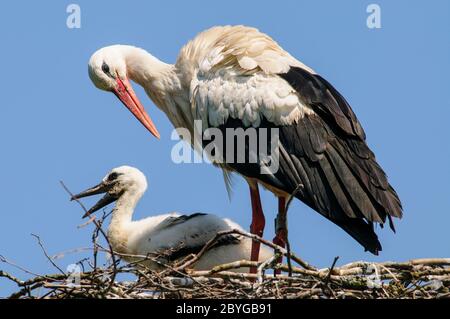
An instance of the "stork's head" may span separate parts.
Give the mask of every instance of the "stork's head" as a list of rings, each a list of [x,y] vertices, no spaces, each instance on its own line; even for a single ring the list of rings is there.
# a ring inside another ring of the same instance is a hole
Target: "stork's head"
[[[155,126],[137,97],[129,81],[126,61],[124,51],[125,46],[117,45],[113,45],[101,49],[95,52],[90,59],[88,67],[90,77],[95,86],[100,89],[114,93],[117,97],[132,113],[155,137],[159,138],[160,135]]]
[[[99,184],[84,191],[72,197],[72,200],[99,194],[105,193],[104,197],[97,202],[92,208],[87,211],[83,218],[88,216],[109,204],[119,199],[122,195],[126,193],[140,197],[147,189],[147,181],[145,176],[141,171],[136,168],[128,166],[121,166],[111,170],[102,180]]]

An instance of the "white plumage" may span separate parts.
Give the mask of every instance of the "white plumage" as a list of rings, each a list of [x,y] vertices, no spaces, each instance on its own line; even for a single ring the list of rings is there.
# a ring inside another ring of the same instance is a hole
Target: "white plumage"
[[[202,214],[182,215],[176,212],[149,217],[136,221],[132,219],[136,205],[147,188],[147,182],[143,173],[134,167],[122,166],[114,169],[103,178],[100,184],[86,191],[74,196],[75,199],[106,192],[105,196],[92,208],[88,211],[88,215],[110,203],[116,201],[108,231],[108,238],[114,251],[123,255],[126,261],[136,261],[142,259],[133,257],[128,255],[147,256],[159,256],[159,261],[165,263],[181,258],[191,253],[197,252],[220,231],[236,229],[243,230],[239,225],[228,219],[223,219],[211,214]],[[245,237],[232,234],[219,239],[218,244],[203,255],[203,257],[192,267],[199,270],[206,270],[221,264],[242,260],[250,260],[251,240]],[[269,259],[272,254],[265,246],[259,260]],[[145,262],[148,267],[156,269],[162,265],[149,260]],[[236,271],[249,271],[245,268],[241,268]]]
[[[259,127],[262,116],[278,125],[290,124],[302,117],[305,112],[310,112],[309,108],[301,102],[299,96],[289,84],[278,76],[279,73],[287,72],[291,66],[298,66],[313,72],[310,68],[301,63],[286,52],[271,38],[255,29],[241,26],[215,27],[201,33],[181,50],[175,67],[185,74],[191,74],[191,78],[186,79],[190,88],[191,105],[194,118],[203,120],[203,127],[223,125],[229,117],[242,120],[244,126]]]
[[[242,121],[245,127],[259,127],[263,117],[277,125],[283,125],[290,124],[302,117],[306,113],[312,112],[300,100],[298,96],[289,84],[286,83],[283,79],[260,72],[249,77],[244,75],[234,76],[226,74],[219,76],[210,75],[204,76],[200,76],[196,79],[196,83],[191,94],[193,100],[192,108],[196,115],[196,119],[202,119],[202,127],[216,127],[225,124],[228,118],[239,119]]]

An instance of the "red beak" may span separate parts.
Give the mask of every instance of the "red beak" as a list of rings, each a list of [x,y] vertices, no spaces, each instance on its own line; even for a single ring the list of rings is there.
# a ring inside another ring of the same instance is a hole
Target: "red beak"
[[[141,103],[137,97],[128,80],[129,79],[122,80],[117,75],[117,88],[114,89],[113,92],[119,99],[132,113],[155,137],[159,139],[160,135],[151,119],[148,115]]]

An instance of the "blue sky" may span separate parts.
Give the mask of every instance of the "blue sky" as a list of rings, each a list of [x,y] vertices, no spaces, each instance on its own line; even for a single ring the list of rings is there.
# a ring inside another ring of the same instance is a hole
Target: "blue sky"
[[[250,203],[246,182],[237,177],[232,200],[228,200],[220,171],[209,165],[192,164],[176,165],[171,161],[170,152],[175,142],[170,140],[172,125],[136,85],[136,91],[161,133],[161,140],[154,139],[112,95],[95,89],[87,76],[87,60],[96,49],[111,44],[131,44],[145,48],[164,61],[173,63],[181,46],[201,31],[214,25],[243,24],[254,26],[269,34],[293,55],[313,68],[332,83],[348,100],[365,128],[369,143],[403,201],[405,218],[397,223],[397,234],[379,228],[379,236],[384,248],[379,258],[368,254],[344,232],[298,201],[291,206],[289,219],[291,245],[298,254],[313,264],[325,267],[330,265],[334,256],[340,256],[339,264],[361,259],[378,261],[450,256],[449,213],[450,149],[449,143],[450,93],[448,76],[450,72],[450,2],[446,1],[268,1],[243,1],[229,0],[221,6],[210,1],[75,1],[81,8],[81,29],[66,28],[68,1],[42,2],[10,1],[3,3],[0,15],[1,60],[0,159],[1,169],[0,195],[1,201],[0,254],[38,273],[54,271],[29,233],[40,235],[50,254],[90,245],[91,227],[77,229],[82,213],[77,205],[70,202],[58,180],[63,180],[75,192],[95,184],[111,168],[125,164],[136,166],[149,178],[149,189],[137,209],[136,218],[172,211],[187,213],[202,211],[230,217],[245,227],[250,224]],[[262,199],[268,223],[265,236],[272,239],[277,200],[264,190]],[[366,25],[366,6],[373,2],[381,6],[382,29],[369,29]],[[72,254],[59,261],[62,268],[82,258],[84,254]],[[0,278],[0,296],[10,293],[14,287]],[[21,273],[1,263],[0,268],[24,277]]]

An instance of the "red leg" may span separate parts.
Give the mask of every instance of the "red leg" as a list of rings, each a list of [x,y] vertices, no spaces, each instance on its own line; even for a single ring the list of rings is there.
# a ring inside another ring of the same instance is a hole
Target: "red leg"
[[[273,240],[273,243],[280,246],[284,248],[286,247],[287,238],[286,211],[286,198],[284,197],[279,197],[278,200],[278,214],[276,219],[275,220],[275,230],[276,234]],[[275,274],[280,274],[282,270],[275,270]],[[282,257],[281,257],[277,260],[278,264],[282,262]]]
[[[262,237],[265,225],[265,219],[264,214],[262,208],[258,186],[257,184],[253,185],[250,185],[250,192],[252,208],[252,222],[250,226],[250,232],[259,236]],[[260,242],[252,241],[251,254],[251,261],[258,261],[259,257],[260,246]],[[251,267],[250,273],[256,273],[257,271],[256,267]]]

